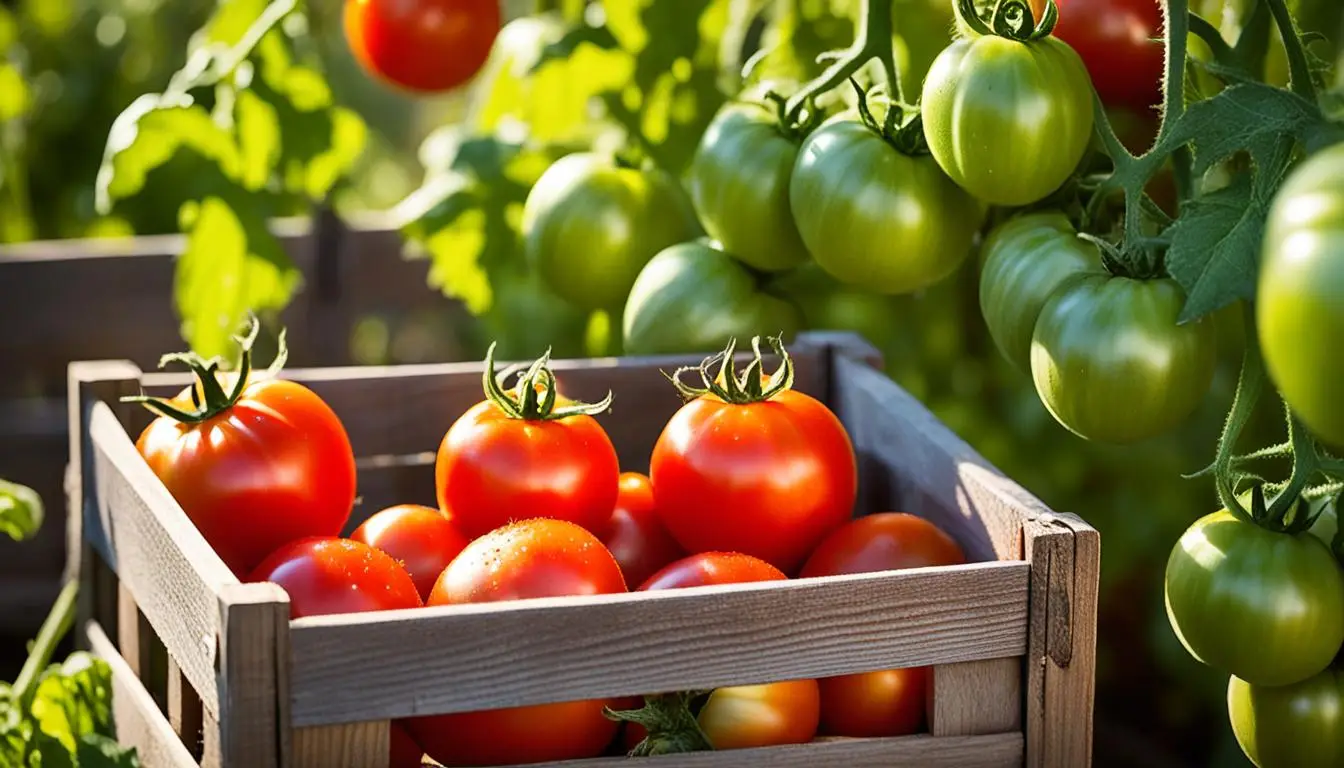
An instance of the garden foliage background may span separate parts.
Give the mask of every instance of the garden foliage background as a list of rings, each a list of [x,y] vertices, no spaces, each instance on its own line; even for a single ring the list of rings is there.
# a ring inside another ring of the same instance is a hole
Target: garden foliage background
[[[276,277],[265,293],[206,308],[179,294],[188,338],[191,311],[242,311],[241,302],[279,307],[295,289],[279,255],[268,262],[263,224],[267,216],[306,214],[323,201],[344,218],[385,220],[403,227],[409,250],[386,258],[427,258],[431,290],[444,293],[442,315],[392,332],[371,318],[350,341],[355,359],[367,363],[476,358],[489,338],[499,338],[506,356],[536,355],[549,343],[563,356],[610,351],[602,317],[591,317],[544,293],[521,265],[516,233],[521,206],[531,183],[554,157],[576,148],[626,141],[673,171],[684,169],[709,118],[735,88],[744,50],[770,49],[756,65],[756,77],[785,85],[816,74],[818,54],[850,44],[857,0],[608,0],[604,27],[583,23],[581,3],[551,2],[541,17],[532,2],[506,2],[507,25],[488,68],[468,90],[434,98],[408,96],[368,79],[347,53],[336,0],[307,3],[308,29],[285,29],[287,47],[263,54],[286,79],[257,119],[237,126],[244,164],[234,178],[200,181],[204,149],[158,158],[147,142],[125,149],[115,161],[143,168],[138,187],[100,185],[99,176],[114,119],[143,93],[161,93],[183,64],[193,35],[217,11],[214,0],[2,0],[0,18],[0,244],[39,239],[111,237],[172,232],[201,225],[209,207],[182,203],[213,196],[230,202],[245,242],[232,260],[201,247],[183,257],[201,262],[202,285],[217,282],[225,270],[271,269]],[[1096,736],[1098,765],[1245,766],[1225,721],[1225,676],[1200,666],[1180,647],[1163,612],[1161,573],[1172,543],[1192,520],[1218,503],[1211,484],[1179,477],[1206,464],[1233,391],[1240,350],[1238,305],[1221,312],[1218,326],[1224,359],[1210,396],[1192,421],[1173,435],[1124,449],[1089,443],[1070,435],[1048,415],[1027,379],[997,354],[979,316],[976,269],[969,266],[923,294],[893,298],[857,297],[833,313],[830,322],[857,328],[884,350],[892,376],[988,458],[1056,509],[1077,512],[1102,531],[1103,559]],[[893,0],[905,90],[913,93],[953,27],[949,0]],[[1203,0],[1195,10],[1233,30],[1248,1]],[[1309,12],[1323,1],[1299,12],[1302,26],[1335,33],[1339,19],[1314,21]],[[248,183],[248,161],[263,178],[288,169],[281,187]],[[230,0],[240,15],[255,15],[265,0]],[[160,137],[183,141],[190,128],[166,125]],[[769,4],[769,26],[743,22]],[[1271,435],[1282,426],[1272,417],[1258,428]],[[21,327],[10,317],[8,333],[42,333]]]

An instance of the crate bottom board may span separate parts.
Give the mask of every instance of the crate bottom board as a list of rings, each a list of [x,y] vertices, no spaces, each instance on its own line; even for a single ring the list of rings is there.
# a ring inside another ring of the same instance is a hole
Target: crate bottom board
[[[638,758],[638,764],[658,768],[737,768],[741,766],[765,766],[769,768],[1016,768],[1024,763],[1024,735],[1020,732],[996,734],[936,737],[928,734],[889,738],[869,739],[822,738],[807,744],[716,752],[706,752]],[[91,651],[107,660],[112,673],[113,713],[119,742],[137,748],[143,768],[188,768],[198,765],[146,687],[98,623],[91,620],[85,630]],[[525,768],[606,768],[631,764],[632,758],[609,757],[592,759],[530,764]],[[320,764],[325,768],[386,768],[381,764],[333,761],[326,755],[310,763],[297,756],[291,763],[297,768]],[[330,731],[332,727],[305,729],[311,732]],[[426,760],[425,767],[432,768],[439,764]],[[304,741],[313,746],[312,732]]]

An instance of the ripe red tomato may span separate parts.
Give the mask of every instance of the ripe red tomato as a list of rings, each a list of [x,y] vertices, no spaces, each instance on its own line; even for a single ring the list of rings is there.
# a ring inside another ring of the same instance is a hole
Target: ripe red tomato
[[[1059,16],[1053,35],[1073,47],[1086,65],[1096,90],[1106,105],[1127,106],[1137,110],[1149,111],[1161,102],[1161,83],[1164,65],[1164,51],[1162,41],[1162,17],[1158,0],[1056,0]],[[1035,0],[1034,6],[1044,6],[1042,0]]]
[[[160,415],[140,434],[136,444],[141,455],[227,566],[238,576],[251,572],[268,555],[286,543],[310,536],[339,536],[353,508],[356,484],[355,458],[345,430],[339,418],[319,396],[299,383],[273,378],[251,377],[251,345],[258,329],[254,323],[251,335],[243,341],[239,372],[247,383],[239,389],[237,374],[216,377],[201,359],[191,354],[177,356],[197,375],[197,383],[170,400],[146,399],[143,404]]]
[[[826,576],[945,565],[960,564],[966,562],[964,553],[955,540],[928,520],[908,513],[884,512],[857,518],[831,533],[811,554],[800,573],[801,577]]]
[[[383,509],[369,518],[354,531],[350,538],[372,546],[390,555],[401,563],[412,578],[422,599],[426,599],[439,575],[469,542],[440,510],[416,504],[401,504]]]
[[[573,522],[538,518],[512,523],[478,538],[467,546],[439,577],[427,603],[432,606],[568,595],[589,595],[627,591],[619,565],[597,538]],[[616,734],[617,723],[603,716],[603,707],[617,705],[618,699],[597,699],[414,718],[406,722],[417,741],[433,759],[446,766],[484,766],[588,758],[600,755]]]
[[[647,476],[637,472],[627,472],[620,475],[618,500],[603,542],[620,565],[627,585],[641,584],[659,569],[685,555],[655,514],[652,487]]]
[[[499,0],[344,0],[344,28],[352,54],[365,70],[383,82],[415,92],[436,92],[456,88],[474,77],[486,62],[502,23]]]
[[[310,616],[420,607],[423,603],[410,576],[400,564],[389,555],[364,543],[333,537],[310,537],[284,545],[264,560],[245,580],[252,582],[274,582],[284,589],[290,597],[291,618]]]
[[[474,539],[519,517],[543,516],[573,522],[597,534],[604,534],[617,500],[620,471],[616,451],[604,429],[591,415],[606,409],[610,400],[594,405],[553,400],[545,395],[556,383],[544,356],[510,392],[503,391],[495,375],[493,343],[486,357],[486,399],[471,408],[448,429],[438,450],[435,469],[438,504],[463,534]]]
[[[802,577],[848,574],[965,563],[965,555],[957,543],[943,531],[925,519],[906,513],[885,512],[858,518],[834,532],[818,546],[801,571]],[[882,670],[820,679],[822,731],[832,735],[854,737],[879,737],[911,734],[920,731],[924,722],[928,667]]]
[[[695,395],[668,422],[654,446],[650,466],[656,509],[665,526],[684,549],[691,552],[723,551],[740,552],[765,560],[788,574],[794,572],[820,540],[851,517],[857,486],[856,460],[852,444],[840,420],[820,401],[790,388],[792,363],[785,352],[778,384],[764,389],[758,381],[748,388],[746,380],[755,365],[738,381],[714,380],[717,370],[708,365],[701,371],[705,387],[699,390],[677,382],[684,396]],[[775,338],[776,352],[785,351]]]
[[[655,573],[639,586],[637,591],[643,591],[787,579],[786,574],[764,560],[740,553],[728,552],[707,552],[689,556],[671,563]]]
[[[390,753],[389,768],[422,768],[424,752],[415,741],[401,721],[393,721],[390,726]]]

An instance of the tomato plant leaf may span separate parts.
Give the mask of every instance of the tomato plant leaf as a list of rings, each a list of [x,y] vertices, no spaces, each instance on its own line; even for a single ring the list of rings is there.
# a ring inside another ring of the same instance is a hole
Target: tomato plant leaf
[[[227,355],[232,347],[229,339],[240,327],[247,313],[281,309],[290,301],[300,282],[300,273],[266,226],[266,218],[253,201],[240,194],[228,200],[216,195],[186,206],[183,217],[188,236],[186,246],[178,261],[174,290],[176,307],[182,322],[182,334],[194,350],[205,356]]]
[[[1166,152],[1189,142],[1193,147],[1195,175],[1202,174],[1215,164],[1242,150],[1246,150],[1257,167],[1267,162],[1281,137],[1305,137],[1321,120],[1320,112],[1314,105],[1292,92],[1257,83],[1242,83],[1225,89],[1209,99],[1190,105],[1160,146]]]
[[[59,741],[67,753],[77,753],[80,734],[114,735],[111,716],[111,672],[105,661],[87,653],[75,652],[62,663],[48,668],[38,685],[31,707],[32,715],[42,732]]]
[[[136,194],[144,187],[148,173],[172,159],[180,148],[186,148],[215,163],[226,177],[236,178],[241,164],[241,154],[232,134],[213,120],[210,113],[187,96],[167,96],[160,94],[147,94],[138,98],[119,115],[109,132],[102,164],[98,172],[96,184],[97,210],[106,216],[116,201]]]
[[[32,489],[26,486],[0,479],[0,531],[16,541],[23,541],[32,537],[40,528],[44,519],[44,507],[40,496]]]
[[[240,180],[244,187],[253,190],[263,189],[270,180],[280,158],[282,147],[282,141],[279,117],[274,107],[250,90],[245,89],[238,92],[236,98],[236,126],[241,154],[241,167]]]

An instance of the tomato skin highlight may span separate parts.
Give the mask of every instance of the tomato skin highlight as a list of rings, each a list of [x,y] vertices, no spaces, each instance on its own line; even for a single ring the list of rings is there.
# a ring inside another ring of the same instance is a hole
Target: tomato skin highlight
[[[1160,104],[1164,61],[1161,8],[1157,0],[1057,0],[1058,21],[1051,34],[1075,50],[1086,66],[1093,84],[1104,104],[1122,106],[1141,111],[1150,111]]]
[[[1031,342],[1035,326],[1047,301],[1064,286],[1087,274],[1107,274],[1095,245],[1078,237],[1075,229],[1063,213],[1048,211],[1018,216],[995,228],[986,238],[983,246],[984,260],[979,289],[980,306],[987,328],[999,351],[1021,371],[1031,374]]]
[[[661,568],[686,555],[666,530],[655,512],[652,486],[647,476],[636,472],[625,472],[620,475],[618,500],[603,542],[620,566],[627,585],[640,585]]]
[[[1317,674],[1328,666],[1344,643],[1344,576],[1329,549],[1310,532],[1293,535],[1273,532],[1219,509],[1195,522],[1173,547],[1166,567],[1165,595],[1168,618],[1178,638],[1192,656],[1206,664],[1256,685],[1271,686],[1293,685]]]
[[[632,286],[622,315],[625,353],[630,354],[661,354],[700,353],[725,347],[729,339],[781,334],[790,341],[802,326],[802,314],[794,304],[764,289],[749,269],[736,258],[704,240],[675,244],[659,252],[644,266]]]
[[[562,520],[535,518],[508,524],[473,541],[441,574],[426,605],[448,605],[571,595],[590,595],[626,592],[626,586],[618,563],[595,536],[580,526]],[[600,755],[615,737],[618,724],[602,715],[604,706],[618,706],[620,699],[597,699],[410,718],[406,725],[431,758],[446,766],[482,766],[588,758]]]
[[[776,567],[758,558],[735,552],[705,552],[688,556],[669,564],[652,575],[640,585],[636,591],[644,591],[764,581],[784,580],[788,577]]]
[[[333,537],[310,537],[284,545],[261,563],[245,580],[251,582],[274,582],[289,594],[291,618],[419,607],[423,604],[412,580],[401,564],[385,553],[361,542]]]
[[[1311,431],[1323,441],[1337,448],[1344,446],[1344,407],[1340,404],[1339,387],[1344,371],[1337,348],[1344,329],[1344,307],[1339,298],[1344,292],[1344,212],[1344,144],[1338,144],[1308,157],[1292,172],[1276,194],[1267,219],[1257,291],[1256,316],[1259,339],[1268,375],[1293,411]]]
[[[967,194],[956,186],[928,155],[910,156],[903,154],[858,120],[835,117],[808,136],[800,149],[790,184],[791,209],[803,240],[818,265],[842,283],[878,293],[905,294],[932,285],[953,273],[969,256],[976,229],[984,216],[981,207]]]
[[[312,536],[339,536],[353,508],[356,482],[355,458],[346,432],[338,417],[320,397],[301,384],[283,379],[264,379],[248,384],[239,401],[225,411],[197,425],[184,424],[166,416],[159,416],[137,437],[137,450],[234,575],[246,575],[282,544]],[[190,402],[190,389],[185,389],[176,400]]]
[[[775,120],[759,107],[731,104],[720,110],[705,130],[689,171],[688,191],[707,233],[731,253],[753,268],[765,271],[782,271],[804,264],[810,257],[794,223],[789,200],[790,181],[800,144],[784,135]]]
[[[1053,35],[1026,43],[992,35],[974,35],[954,41],[935,60],[925,78],[921,98],[925,135],[934,159],[954,182],[983,202],[1006,206],[1022,206],[1037,202],[1059,188],[1078,166],[1091,141],[1093,125],[1092,87],[1086,66],[1073,49]]]
[[[617,499],[620,470],[616,451],[604,429],[593,417],[580,414],[552,420],[528,420],[512,418],[488,399],[473,406],[449,428],[439,447],[435,466],[436,490],[439,506],[462,534],[473,539],[502,526],[521,515],[528,517],[543,516],[573,522],[599,535],[604,533]]]
[[[502,24],[502,15],[498,0],[345,0],[343,15],[344,30],[352,54],[364,70],[383,83],[412,92],[429,93],[450,90],[465,84],[484,66]]]
[[[1254,686],[1232,675],[1229,680],[1227,695],[1229,718],[1235,737],[1246,756],[1259,768],[1330,768],[1344,764],[1344,672],[1333,666],[1301,682],[1283,687]]]
[[[1217,349],[1214,325],[1210,317],[1180,325],[1176,324],[1185,299],[1180,287],[1171,279],[1140,280],[1104,275],[1087,275],[1055,293],[1045,305],[1032,334],[1031,372],[1038,395],[1056,420],[1075,434],[1090,440],[1124,444],[1158,436],[1180,425],[1194,412],[1208,392],[1216,365]]]
[[[808,679],[756,685],[717,688],[696,717],[702,730],[717,751],[810,742],[816,735],[820,718],[820,696],[817,681]]]
[[[691,552],[723,551],[744,553],[765,560],[787,574],[794,572],[820,540],[851,518],[857,484],[856,460],[851,441],[839,420],[822,402],[789,388],[767,401],[741,405],[728,404],[714,395],[703,395],[683,405],[667,423],[654,446],[650,467],[657,511],[666,528],[684,549]]]
[[[439,575],[469,542],[439,509],[416,504],[402,504],[380,510],[364,522],[352,533],[350,538],[377,548],[399,561],[411,576],[422,599],[426,599]]]
[[[948,534],[927,520],[909,513],[881,512],[858,518],[830,534],[811,554],[800,574],[802,578],[961,564],[967,562],[963,550]],[[853,737],[881,737],[914,734],[924,726],[929,667],[881,670],[819,679],[821,702],[821,731],[831,735]]]
[[[563,157],[548,167],[530,191],[524,205],[522,223],[525,257],[555,294],[578,307],[593,310],[618,310],[624,303],[640,270],[662,249],[703,235],[689,198],[676,180],[662,171],[624,168],[595,153],[573,153]]]

